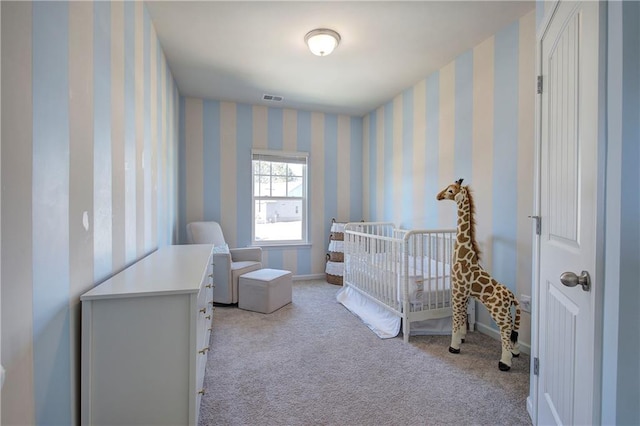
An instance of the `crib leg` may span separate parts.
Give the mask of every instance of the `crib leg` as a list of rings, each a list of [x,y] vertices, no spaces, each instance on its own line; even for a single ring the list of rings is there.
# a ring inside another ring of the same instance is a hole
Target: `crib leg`
[[[409,323],[406,318],[404,318],[402,319],[403,325],[403,339],[404,343],[408,343],[409,339]]]
[[[402,318],[403,339],[404,343],[408,343],[409,339],[410,327],[408,319],[409,306],[409,302],[405,300],[402,304],[403,306],[403,312],[404,314]]]

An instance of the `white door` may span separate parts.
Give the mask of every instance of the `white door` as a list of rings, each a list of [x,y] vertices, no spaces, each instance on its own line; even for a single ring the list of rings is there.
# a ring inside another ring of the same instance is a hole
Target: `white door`
[[[541,144],[540,209],[542,220],[540,243],[539,308],[539,371],[537,403],[537,424],[589,425],[598,423],[599,402],[593,389],[596,384],[595,330],[595,287],[602,284],[594,279],[601,272],[596,270],[597,191],[597,154],[599,123],[598,107],[604,96],[599,89],[599,21],[600,17],[598,1],[559,2],[541,41],[543,88],[541,96]],[[574,283],[584,270],[591,278],[591,288],[579,284],[571,288],[562,283],[561,275],[566,272],[565,281]]]

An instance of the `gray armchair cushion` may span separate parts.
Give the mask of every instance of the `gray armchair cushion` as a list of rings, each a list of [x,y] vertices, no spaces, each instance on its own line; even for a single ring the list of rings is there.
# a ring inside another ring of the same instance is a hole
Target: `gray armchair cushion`
[[[235,248],[227,250],[214,250],[213,259],[213,301],[217,303],[230,304],[238,302],[238,288],[239,276],[252,271],[262,269],[262,249],[258,247],[247,247],[245,248]],[[187,225],[187,241],[192,244],[214,244],[214,247],[220,247],[227,246],[220,225],[216,222],[192,222]]]

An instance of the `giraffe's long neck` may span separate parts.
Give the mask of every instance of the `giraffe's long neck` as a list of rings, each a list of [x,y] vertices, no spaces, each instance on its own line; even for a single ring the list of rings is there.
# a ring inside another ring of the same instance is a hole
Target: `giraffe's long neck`
[[[469,262],[477,262],[478,258],[474,244],[473,229],[474,224],[472,214],[471,203],[467,189],[464,186],[456,197],[458,217],[457,222],[457,234],[456,245],[454,253],[454,262],[466,261]]]

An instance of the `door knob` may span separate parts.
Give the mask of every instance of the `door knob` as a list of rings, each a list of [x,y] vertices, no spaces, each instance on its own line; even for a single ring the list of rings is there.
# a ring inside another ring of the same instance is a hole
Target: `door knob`
[[[574,287],[579,284],[581,285],[583,290],[586,291],[590,291],[591,282],[589,273],[587,271],[583,271],[579,276],[572,272],[565,272],[560,275],[560,280],[564,286],[570,287]]]

